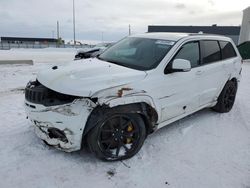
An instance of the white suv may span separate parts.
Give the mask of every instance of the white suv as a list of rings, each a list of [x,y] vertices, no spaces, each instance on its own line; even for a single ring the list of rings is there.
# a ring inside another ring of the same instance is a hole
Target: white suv
[[[64,66],[55,66],[37,75],[37,80],[28,83],[25,93],[25,106],[28,117],[34,125],[36,134],[47,144],[68,152],[79,150],[82,145],[87,145],[96,156],[104,160],[121,160],[132,157],[140,150],[147,135],[162,127],[204,108],[212,107],[217,112],[229,112],[233,106],[241,73],[241,58],[237,49],[231,39],[221,36],[198,34],[168,33],[147,33],[127,37],[111,47],[98,57],[74,62]]]

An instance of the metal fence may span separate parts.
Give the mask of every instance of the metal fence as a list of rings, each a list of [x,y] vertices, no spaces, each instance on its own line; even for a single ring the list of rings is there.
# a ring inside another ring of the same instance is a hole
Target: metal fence
[[[0,50],[8,50],[12,48],[31,48],[35,49],[48,48],[86,48],[93,47],[93,45],[81,44],[83,45],[76,44],[78,45],[64,44],[59,44],[61,45],[57,44],[31,44],[23,43],[21,44],[17,43],[19,44],[13,43],[4,43],[0,42]]]

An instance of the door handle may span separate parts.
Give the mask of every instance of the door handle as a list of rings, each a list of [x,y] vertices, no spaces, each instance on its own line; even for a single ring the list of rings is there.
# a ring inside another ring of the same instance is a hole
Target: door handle
[[[203,74],[203,71],[200,70],[196,72],[196,75],[200,75]]]

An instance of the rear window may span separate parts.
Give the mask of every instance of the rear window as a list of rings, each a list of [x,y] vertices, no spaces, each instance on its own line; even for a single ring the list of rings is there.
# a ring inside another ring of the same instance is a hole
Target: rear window
[[[215,62],[221,60],[220,48],[218,42],[216,41],[212,41],[206,40],[208,41],[201,41],[201,46],[202,46],[201,50],[202,54],[202,64],[205,64]]]
[[[237,56],[235,51],[231,43],[229,42],[223,41],[218,42],[220,43],[221,50],[222,56],[223,61],[225,59],[226,59],[230,58],[235,57]]]

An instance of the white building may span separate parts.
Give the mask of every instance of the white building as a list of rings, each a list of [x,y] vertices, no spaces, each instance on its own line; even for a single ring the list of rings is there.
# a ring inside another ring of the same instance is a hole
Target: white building
[[[241,28],[239,40],[238,44],[240,44],[246,41],[250,41],[250,7],[249,7],[244,10],[243,11],[243,16]]]

